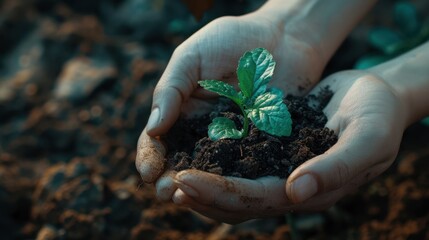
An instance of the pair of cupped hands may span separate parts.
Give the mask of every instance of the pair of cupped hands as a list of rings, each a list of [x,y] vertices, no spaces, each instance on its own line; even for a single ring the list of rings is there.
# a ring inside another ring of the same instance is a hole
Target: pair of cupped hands
[[[321,54],[322,49],[309,43],[299,36],[291,36],[267,19],[255,20],[246,15],[239,17],[223,17],[211,22],[180,45],[173,54],[167,67],[155,89],[153,98],[152,113],[138,143],[136,166],[144,182],[155,184],[157,197],[162,200],[171,200],[178,205],[185,206],[208,217],[227,223],[237,223],[255,218],[275,216],[292,211],[316,211],[328,208],[343,196],[381,173],[389,167],[396,156],[406,123],[403,102],[391,86],[373,71],[364,71],[352,70],[335,73],[318,83],[327,61]],[[265,177],[253,180],[231,177],[225,177],[191,169],[177,172],[165,168],[164,156],[167,151],[157,137],[167,132],[179,116],[191,117],[205,111],[209,111],[217,96],[198,87],[197,81],[205,79],[218,79],[237,86],[235,71],[239,57],[245,52],[258,47],[263,47],[273,54],[277,66],[270,84],[288,93],[301,95],[315,93],[327,86],[335,93],[324,111],[328,119],[326,126],[334,131],[339,137],[338,142],[326,152],[309,160],[299,167],[286,180],[275,177]]]

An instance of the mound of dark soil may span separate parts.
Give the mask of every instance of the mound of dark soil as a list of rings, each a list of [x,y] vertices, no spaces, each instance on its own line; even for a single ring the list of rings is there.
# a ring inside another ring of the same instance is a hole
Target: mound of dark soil
[[[259,130],[251,124],[248,136],[242,139],[222,139],[218,141],[213,141],[207,137],[207,127],[213,118],[222,115],[234,121],[237,126],[241,126],[239,111],[226,102],[222,101],[214,112],[195,119],[180,119],[171,130],[163,139],[167,144],[169,154],[167,156],[169,167],[178,171],[191,168],[202,170],[221,175],[248,178],[256,178],[270,175],[285,178],[296,168],[307,160],[323,153],[336,143],[337,137],[332,130],[324,127],[328,120],[322,111],[332,96],[332,92],[328,89],[324,89],[317,95],[312,95],[305,97],[287,96],[284,100],[291,114],[293,125],[292,135],[288,137],[277,137]]]

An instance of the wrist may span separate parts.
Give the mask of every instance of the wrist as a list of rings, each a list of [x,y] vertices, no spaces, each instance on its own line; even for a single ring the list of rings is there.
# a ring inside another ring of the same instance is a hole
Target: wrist
[[[368,70],[380,76],[388,85],[392,87],[398,96],[405,105],[407,118],[406,124],[408,126],[428,115],[429,115],[429,96],[427,93],[429,90],[429,70],[425,64],[429,61],[429,42],[397,58],[377,66]]]
[[[323,57],[321,39],[320,33],[312,22],[312,18],[310,9],[312,9],[315,1],[291,0],[292,1],[274,0],[270,0],[259,9],[250,15],[258,19],[262,19],[266,20],[271,24],[276,27],[276,29],[287,43],[288,38],[292,38],[297,39],[310,47],[319,55],[323,65],[325,65],[330,59]]]
[[[264,47],[271,51],[278,64],[283,67],[278,68],[274,78],[272,82],[274,86],[281,89],[289,94],[298,95],[302,95],[308,93],[319,80],[327,62],[322,59],[318,46],[313,44],[308,33],[315,31],[305,30],[301,27],[301,31],[294,34],[289,31],[293,28],[298,29],[290,20],[285,22],[292,27],[284,27],[284,21],[279,20],[286,16],[293,16],[291,15],[286,15],[282,12],[283,15],[277,15],[266,12],[264,8],[264,11],[257,11],[240,17],[243,22],[251,23],[253,30],[252,36],[258,36],[256,41],[262,45],[255,45],[255,47]]]
[[[288,1],[280,0],[270,0],[254,13],[261,17],[270,19],[284,33],[306,42],[319,52],[324,62],[327,63],[345,38],[359,21],[369,10],[377,0],[353,0],[349,1],[337,0],[332,0],[328,3],[323,0],[292,0]]]

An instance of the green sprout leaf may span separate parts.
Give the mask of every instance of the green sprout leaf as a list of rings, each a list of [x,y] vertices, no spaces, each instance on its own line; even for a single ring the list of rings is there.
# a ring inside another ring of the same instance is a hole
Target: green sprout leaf
[[[248,135],[249,129],[249,120],[253,121],[254,125],[261,130],[273,135],[280,136],[290,136],[292,128],[292,120],[287,108],[283,101],[283,94],[281,90],[272,88],[267,93],[267,85],[273,74],[275,66],[275,62],[271,54],[266,49],[258,48],[247,52],[240,58],[237,69],[237,75],[239,82],[240,92],[236,91],[233,86],[218,80],[205,80],[197,82],[205,89],[214,92],[231,99],[238,105],[244,117],[242,130],[237,130],[233,121],[227,118],[215,118],[209,126],[208,136],[214,141],[225,138],[239,139]]]
[[[242,132],[236,129],[235,123],[231,120],[227,118],[223,117],[218,117],[214,119],[213,119],[212,123],[208,125],[208,134],[209,138],[215,141],[220,139],[229,138],[234,139],[238,139],[242,137]]]
[[[287,107],[283,101],[283,95],[280,89],[273,89],[257,97],[255,100],[254,106],[246,111],[249,117],[258,129],[262,130],[270,134],[277,136],[288,136],[291,134],[292,126],[292,122],[290,114]]]
[[[275,66],[275,62],[272,56],[266,49],[262,48],[258,48],[246,53],[240,58],[239,63],[237,70],[237,77],[238,75],[240,89],[247,98],[255,97],[266,91],[266,86],[271,79],[274,71]]]
[[[231,99],[238,104],[241,103],[241,98],[238,93],[234,88],[234,87],[228,84],[221,81],[215,80],[204,80],[198,82],[200,86],[209,91],[214,92],[222,96],[224,96]]]
[[[256,70],[254,78],[254,85],[253,96],[255,97],[265,92],[266,90],[266,86],[271,79],[272,76],[274,71],[275,65],[275,63],[272,56],[267,50],[262,48],[255,49],[257,50],[252,51],[252,57],[256,64]]]
[[[241,90],[241,91],[246,98],[250,98],[253,94],[254,81],[253,77],[254,78],[256,70],[256,64],[253,60],[251,52],[247,52],[240,58],[239,63],[237,70],[237,75],[239,82],[239,86]]]

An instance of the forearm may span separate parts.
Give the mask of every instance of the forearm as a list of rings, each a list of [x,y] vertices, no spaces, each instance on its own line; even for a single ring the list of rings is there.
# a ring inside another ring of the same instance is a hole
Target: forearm
[[[369,70],[384,79],[395,90],[406,105],[408,111],[407,115],[407,124],[409,125],[424,117],[429,115],[429,42],[427,42],[411,51],[392,60],[377,66]]]
[[[372,7],[377,0],[281,0],[269,0],[266,4],[259,9],[256,13],[272,18],[285,32],[292,36],[298,36],[302,39],[308,39],[309,42],[318,49],[323,60],[327,62],[346,37],[356,25]]]

